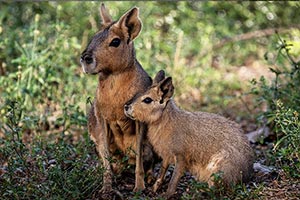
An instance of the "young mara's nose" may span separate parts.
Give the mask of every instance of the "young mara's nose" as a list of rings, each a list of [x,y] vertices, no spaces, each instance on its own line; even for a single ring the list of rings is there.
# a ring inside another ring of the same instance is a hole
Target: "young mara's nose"
[[[129,109],[129,105],[127,104],[126,103],[124,107],[125,111],[128,111]]]

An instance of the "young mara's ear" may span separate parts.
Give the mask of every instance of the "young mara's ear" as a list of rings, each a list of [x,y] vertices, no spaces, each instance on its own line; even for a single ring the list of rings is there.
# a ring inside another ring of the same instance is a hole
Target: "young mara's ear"
[[[102,24],[103,26],[107,26],[108,24],[112,23],[112,18],[109,13],[104,4],[103,2],[100,7],[100,15],[102,20]]]
[[[154,80],[153,84],[157,84],[163,80],[164,78],[165,80],[165,74],[164,70],[160,70],[156,75],[154,79]]]
[[[163,103],[168,101],[172,96],[174,92],[174,87],[172,83],[172,79],[173,78],[169,77],[167,78],[160,83],[159,88],[160,92],[162,96],[161,102],[159,103]]]
[[[142,24],[139,18],[139,12],[138,8],[135,7],[133,8],[122,16],[118,21],[116,24],[122,31],[124,35],[128,38],[128,42],[133,40],[137,37],[141,30]]]

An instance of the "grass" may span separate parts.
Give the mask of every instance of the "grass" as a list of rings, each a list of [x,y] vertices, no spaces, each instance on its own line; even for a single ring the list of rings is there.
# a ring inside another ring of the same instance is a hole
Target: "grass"
[[[21,110],[17,102],[7,102],[8,110],[8,121],[7,125],[8,129],[4,130],[5,138],[0,140],[1,149],[0,153],[1,157],[1,196],[5,199],[33,199],[48,198],[52,199],[75,198],[85,198],[92,194],[98,189],[101,184],[103,170],[97,161],[97,157],[94,151],[93,145],[89,139],[86,131],[80,140],[74,142],[74,137],[67,134],[68,128],[65,124],[64,129],[52,139],[51,136],[38,134],[38,135],[31,136],[29,132],[24,131],[23,123],[36,123],[37,120],[32,117],[21,117]],[[23,142],[26,138],[30,139],[30,142]]]

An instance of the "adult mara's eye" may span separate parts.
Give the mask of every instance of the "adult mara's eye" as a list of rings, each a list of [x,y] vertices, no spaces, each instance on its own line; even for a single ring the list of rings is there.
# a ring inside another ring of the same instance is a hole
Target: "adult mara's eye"
[[[114,38],[109,45],[109,46],[118,47],[120,45],[121,41],[119,38]]]
[[[147,103],[145,104],[150,104],[153,100],[149,97],[145,98],[142,102]]]

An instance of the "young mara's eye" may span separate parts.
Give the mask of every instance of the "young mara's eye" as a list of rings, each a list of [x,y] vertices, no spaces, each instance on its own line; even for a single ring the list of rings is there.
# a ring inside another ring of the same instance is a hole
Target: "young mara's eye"
[[[153,100],[149,97],[145,98],[142,102],[147,103],[145,104],[150,104]]]
[[[120,45],[121,41],[119,38],[114,38],[109,45],[109,46],[118,47]]]

